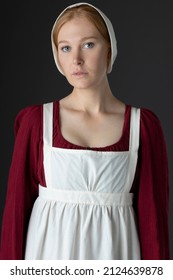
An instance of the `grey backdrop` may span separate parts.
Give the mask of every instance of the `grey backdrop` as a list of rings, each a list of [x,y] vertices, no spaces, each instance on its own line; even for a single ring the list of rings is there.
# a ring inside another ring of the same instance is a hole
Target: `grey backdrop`
[[[173,132],[172,95],[173,89],[172,79],[173,73],[173,1],[163,0],[140,0],[132,1],[127,0],[103,1],[88,1],[104,11],[113,23],[118,43],[118,55],[114,65],[113,71],[109,76],[110,83],[114,94],[124,102],[136,106],[149,108],[156,113],[160,120],[164,131],[168,149],[170,180],[170,228],[171,250],[171,259],[173,259],[173,208],[172,204],[173,200],[173,177],[172,173],[173,169],[173,157],[172,144]],[[0,222],[5,202],[6,188],[14,141],[13,125],[15,117],[19,110],[29,105],[38,104],[61,98],[69,93],[70,88],[67,84],[65,79],[56,69],[53,59],[50,41],[50,32],[53,24],[57,16],[67,5],[75,3],[77,1],[39,0],[21,1],[23,0],[14,1],[4,1],[1,13],[1,73],[0,116],[1,125],[0,148]],[[2,21],[2,14],[5,18]]]

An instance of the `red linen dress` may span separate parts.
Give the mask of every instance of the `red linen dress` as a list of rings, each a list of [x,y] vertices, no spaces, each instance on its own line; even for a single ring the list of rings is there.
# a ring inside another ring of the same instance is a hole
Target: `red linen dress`
[[[31,212],[34,203],[38,195],[38,184],[46,187],[43,166],[43,105],[34,105],[21,110],[16,118],[15,125],[15,133],[16,137],[13,155],[9,174],[8,187],[2,225],[0,259],[24,259],[27,230]],[[137,168],[134,182],[131,190],[134,194],[134,208],[136,213],[138,225],[142,259],[169,259],[169,234],[168,217],[169,195],[168,167],[167,152],[163,132],[158,117],[151,111],[142,107],[141,111],[140,130],[140,144],[138,158]],[[124,124],[122,135],[119,141],[112,145],[101,148],[93,148],[93,150],[104,151],[127,151],[129,146],[130,116],[131,106],[127,104],[126,108]],[[87,149],[87,147],[78,146],[71,143],[64,139],[61,133],[59,115],[59,101],[54,101],[54,109],[53,142],[53,146],[61,148],[76,149]]]

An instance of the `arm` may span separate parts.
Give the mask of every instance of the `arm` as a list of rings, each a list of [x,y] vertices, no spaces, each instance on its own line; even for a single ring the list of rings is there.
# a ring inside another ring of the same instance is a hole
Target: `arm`
[[[163,259],[169,259],[169,226],[168,219],[169,197],[168,161],[167,156],[167,151],[163,132],[159,120],[156,115],[149,110],[143,109],[141,112],[141,142],[139,154],[138,177],[138,183],[137,206],[137,211],[142,257],[143,260],[154,259],[158,260]]]
[[[33,204],[38,194],[38,163],[41,127],[41,106],[31,106],[19,112],[15,121],[15,142],[9,174],[5,206],[2,223],[1,244],[0,259],[24,259],[24,254],[27,228]]]

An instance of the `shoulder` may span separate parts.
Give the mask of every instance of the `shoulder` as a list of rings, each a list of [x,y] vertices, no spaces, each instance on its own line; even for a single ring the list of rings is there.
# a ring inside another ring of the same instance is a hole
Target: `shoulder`
[[[35,105],[31,105],[21,109],[17,114],[15,120],[14,126],[15,130],[15,133],[17,133],[20,128],[29,129],[32,127],[36,127],[39,128],[41,124],[42,120],[42,112],[43,104],[39,104]]]
[[[146,108],[140,108],[141,114],[141,125],[149,126],[154,128],[155,127],[161,127],[161,122],[158,116],[155,112],[150,109]]]
[[[130,105],[131,110],[133,107],[136,111],[140,112],[140,135],[143,139],[147,139],[149,141],[153,141],[151,140],[157,141],[158,138],[162,138],[166,137],[164,135],[162,124],[160,119],[158,115],[154,111],[150,109],[145,107],[141,107]]]
[[[142,107],[141,109],[140,107],[141,115],[141,121],[145,122],[145,121],[157,123],[160,122],[158,115],[153,111],[150,109]]]
[[[144,107],[140,107],[129,105],[128,107],[130,112],[131,111],[132,111],[137,113],[138,111],[140,118],[140,123],[141,125],[150,127],[151,126],[160,126],[161,124],[160,120],[158,116],[155,112],[148,108]]]
[[[155,112],[150,109],[146,108],[140,108],[141,116],[140,118],[141,134],[143,138],[151,139],[155,139],[156,142],[158,139],[159,138],[163,138],[164,136],[163,130],[160,118],[158,116]]]

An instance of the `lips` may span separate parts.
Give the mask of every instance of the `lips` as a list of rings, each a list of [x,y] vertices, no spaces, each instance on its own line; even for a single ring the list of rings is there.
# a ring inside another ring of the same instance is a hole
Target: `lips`
[[[87,74],[86,72],[80,71],[75,71],[77,72],[73,72],[72,75],[75,76],[83,76]]]

